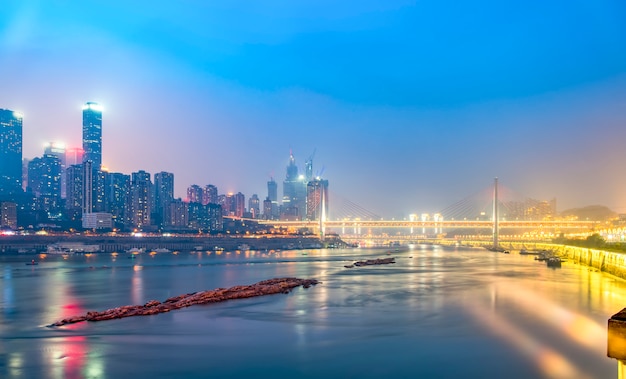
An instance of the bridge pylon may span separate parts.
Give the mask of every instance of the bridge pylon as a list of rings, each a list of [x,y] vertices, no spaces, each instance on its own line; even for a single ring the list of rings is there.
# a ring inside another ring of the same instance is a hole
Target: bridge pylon
[[[494,184],[493,207],[493,250],[497,250],[499,246],[499,240],[498,242],[499,235],[499,231],[498,218],[499,214],[498,209],[498,179],[497,176],[494,180]]]

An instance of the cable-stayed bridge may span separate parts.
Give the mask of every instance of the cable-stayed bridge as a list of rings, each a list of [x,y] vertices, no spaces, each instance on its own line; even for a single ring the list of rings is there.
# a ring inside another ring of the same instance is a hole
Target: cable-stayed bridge
[[[556,219],[556,201],[542,201],[523,196],[509,188],[498,184],[498,180],[494,179],[494,184],[451,205],[434,214],[416,214],[402,220],[386,220],[373,212],[333,193],[328,194],[327,216],[316,220],[289,221],[285,220],[263,220],[258,222],[279,227],[297,229],[307,228],[322,235],[333,232],[342,235],[385,234],[401,231],[410,234],[439,234],[456,229],[491,230],[496,246],[499,233],[506,230],[529,231],[536,230],[552,233],[578,233],[589,232],[599,225],[597,221],[581,220],[566,220]]]

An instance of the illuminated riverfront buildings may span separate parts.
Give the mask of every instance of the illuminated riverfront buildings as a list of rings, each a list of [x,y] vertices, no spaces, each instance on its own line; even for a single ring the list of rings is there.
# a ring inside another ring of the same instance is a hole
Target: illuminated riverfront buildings
[[[232,219],[225,224],[222,217],[299,220],[320,218],[320,198],[327,195],[328,182],[313,178],[313,155],[305,162],[304,175],[300,174],[294,156],[291,152],[283,189],[282,204],[278,195],[278,184],[272,179],[267,182],[268,196],[263,203],[255,193],[247,200],[242,192],[219,194],[216,185],[189,185],[185,200],[174,198],[174,173],[158,172],[152,178],[150,173],[140,170],[131,174],[111,173],[102,168],[102,107],[96,102],[86,102],[82,110],[82,148],[65,148],[63,144],[48,143],[41,157],[22,161],[22,115],[9,110],[0,110],[0,158],[0,202],[3,208],[3,227],[27,229],[50,226],[60,230],[82,229],[114,229],[122,231],[191,231],[217,233],[226,227],[238,228]]]
[[[0,109],[0,195],[14,195],[21,192],[22,184],[22,130],[23,118],[20,113],[4,109]]]

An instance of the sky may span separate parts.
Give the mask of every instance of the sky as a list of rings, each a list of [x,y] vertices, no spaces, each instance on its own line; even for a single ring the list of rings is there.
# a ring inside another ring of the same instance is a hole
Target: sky
[[[23,158],[41,156],[45,142],[62,141],[69,147],[81,147],[82,105],[89,100],[103,105],[103,164],[112,172],[174,172],[176,197],[185,197],[187,186],[215,184],[221,193],[236,192],[267,197],[267,182],[272,176],[279,184],[279,197],[291,151],[302,171],[306,159],[313,156],[314,172],[329,180],[330,194],[385,218],[405,217],[411,213],[437,212],[492,185],[495,176],[503,187],[538,200],[557,199],[557,210],[600,204],[626,214],[626,4],[623,0],[513,1],[384,0],[334,1],[323,0],[211,1],[137,1],[3,0],[0,23],[0,108],[23,112]]]

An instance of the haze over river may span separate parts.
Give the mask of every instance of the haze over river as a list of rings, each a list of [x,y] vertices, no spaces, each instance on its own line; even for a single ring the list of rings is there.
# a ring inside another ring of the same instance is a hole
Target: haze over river
[[[465,378],[617,378],[618,361],[606,357],[606,319],[626,306],[626,282],[568,261],[554,270],[528,256],[496,253],[476,248],[419,245],[408,249],[341,249],[267,252],[191,252],[140,254],[130,260],[128,253],[60,256],[0,255],[0,378],[242,378],[377,378],[382,377]],[[187,293],[256,282],[276,277],[314,278],[322,282],[307,289],[299,287],[289,293],[194,306],[157,315],[76,324],[53,328],[45,326],[69,316],[166,298]],[[344,268],[357,260],[396,257],[396,264]],[[34,258],[39,265],[25,265]]]

